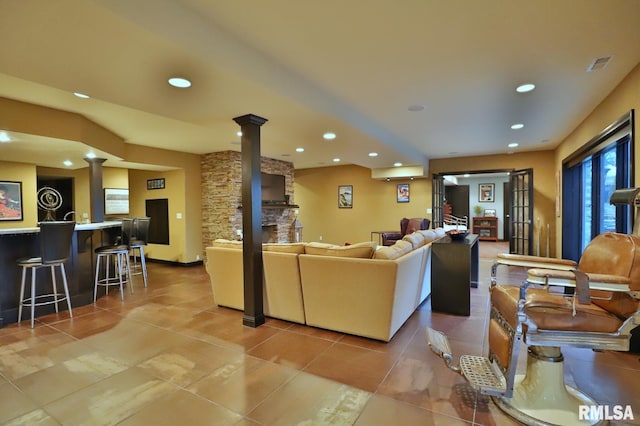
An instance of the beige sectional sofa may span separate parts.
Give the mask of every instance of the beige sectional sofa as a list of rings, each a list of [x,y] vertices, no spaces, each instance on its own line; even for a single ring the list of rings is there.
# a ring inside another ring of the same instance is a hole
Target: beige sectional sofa
[[[431,279],[430,268],[431,242],[445,234],[443,230],[416,231],[389,247],[376,247],[375,242],[366,242],[345,246],[337,246],[323,243],[263,244],[264,282],[264,311],[267,316],[384,341],[389,341],[415,310],[429,296]],[[219,305],[243,310],[242,246],[240,242],[217,240],[207,250],[207,270],[210,275],[215,302]]]
[[[263,290],[263,308],[266,316],[304,324],[305,320],[298,260],[298,254],[304,252],[304,244],[271,245],[266,243],[263,247],[263,267],[264,271]],[[210,276],[214,300],[217,305],[244,310],[244,296],[242,242],[222,240],[216,240],[211,247],[207,247],[206,252],[207,256],[206,269]]]

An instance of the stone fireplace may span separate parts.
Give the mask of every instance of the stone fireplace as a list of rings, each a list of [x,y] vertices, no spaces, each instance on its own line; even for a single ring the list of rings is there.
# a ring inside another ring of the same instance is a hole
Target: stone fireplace
[[[241,190],[242,176],[241,153],[234,151],[223,151],[203,155],[201,160],[202,188],[202,236],[204,249],[217,238],[238,239],[237,231],[242,230],[242,197]],[[263,238],[267,237],[272,242],[289,242],[291,238],[291,230],[296,216],[293,208],[281,206],[264,206],[262,210]],[[285,175],[286,194],[290,195],[290,203],[295,204],[293,189],[294,185],[294,169],[292,163],[279,160],[262,157],[261,162],[261,170],[266,173]],[[268,236],[264,228],[268,227]]]

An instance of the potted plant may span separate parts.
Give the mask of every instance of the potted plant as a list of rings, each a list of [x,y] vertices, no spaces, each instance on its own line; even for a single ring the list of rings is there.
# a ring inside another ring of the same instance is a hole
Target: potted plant
[[[479,205],[475,205],[474,208],[474,212],[476,216],[481,216],[482,212],[482,207]]]

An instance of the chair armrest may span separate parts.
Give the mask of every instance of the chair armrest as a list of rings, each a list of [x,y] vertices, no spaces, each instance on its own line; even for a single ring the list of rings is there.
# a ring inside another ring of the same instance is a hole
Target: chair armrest
[[[384,232],[382,233],[382,237],[386,239],[400,239],[404,236],[399,232],[395,231],[390,231],[388,232]]]
[[[532,268],[539,268],[561,270],[574,270],[577,266],[577,262],[570,260],[536,256],[501,253],[496,256],[495,264],[514,266],[520,266]]]
[[[528,270],[527,282],[532,284],[556,286],[571,287],[576,287],[576,278],[572,271],[533,268]],[[599,290],[615,292],[630,292],[630,280],[628,277],[604,274],[588,273],[589,285],[589,290]]]

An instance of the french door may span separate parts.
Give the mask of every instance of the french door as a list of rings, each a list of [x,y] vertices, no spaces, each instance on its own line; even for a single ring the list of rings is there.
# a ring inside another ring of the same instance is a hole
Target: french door
[[[510,229],[509,248],[510,253],[525,255],[532,255],[533,249],[533,169],[526,169],[524,170],[514,171],[510,173],[510,182],[511,204],[509,210]]]
[[[444,175],[433,175],[432,182],[432,228],[435,229],[443,226],[443,212],[445,196],[444,185]]]

